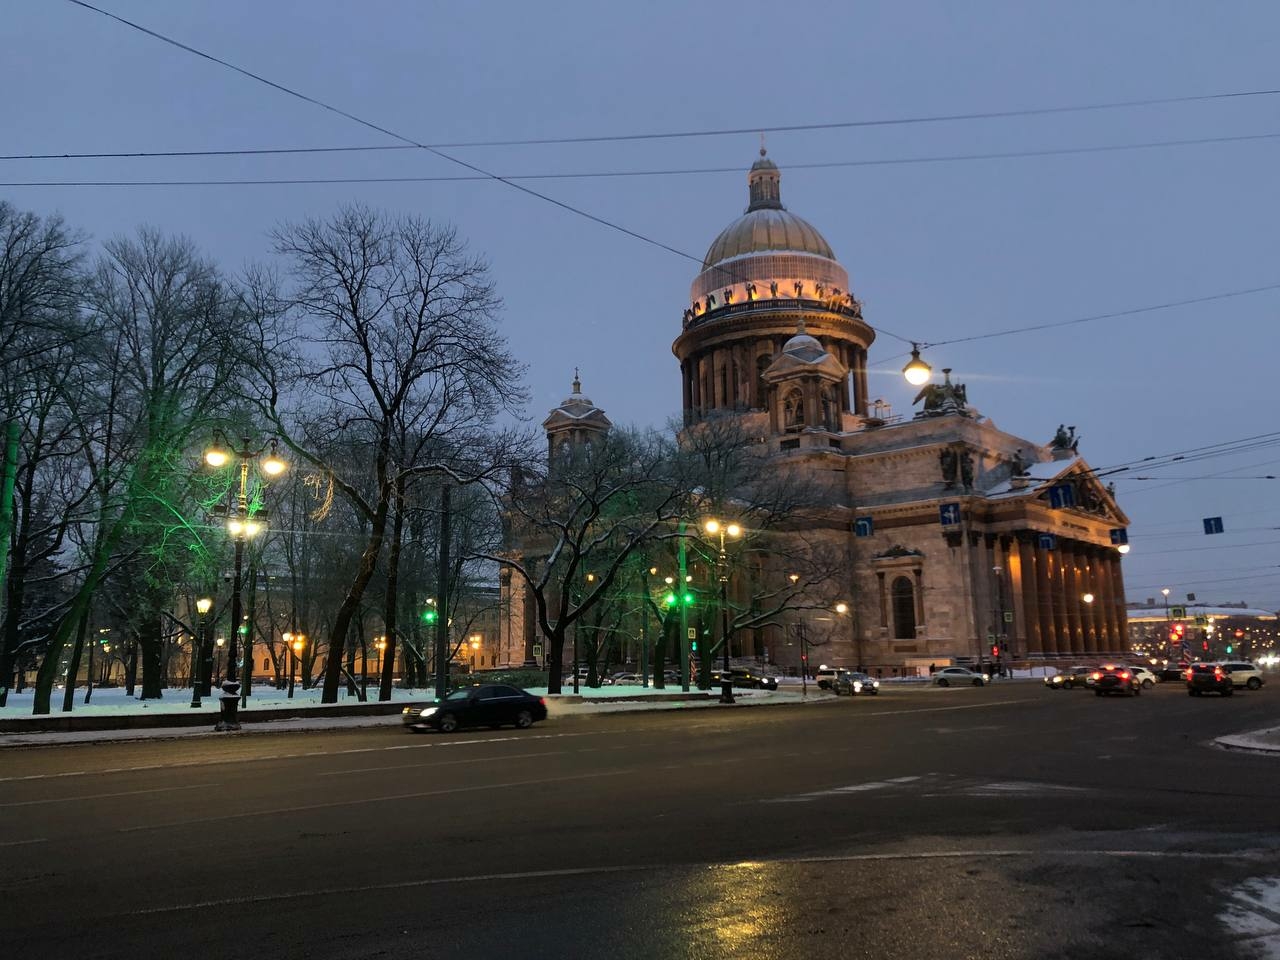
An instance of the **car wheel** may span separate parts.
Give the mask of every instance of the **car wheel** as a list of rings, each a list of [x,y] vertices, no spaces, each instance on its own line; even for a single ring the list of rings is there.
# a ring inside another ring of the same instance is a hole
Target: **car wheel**
[[[1142,681],[1141,685],[1143,689],[1150,689],[1154,686],[1154,682],[1150,679],[1146,679]]]
[[[1131,695],[1135,697],[1139,696],[1142,692],[1141,685],[1134,685],[1131,690]]]
[[[1095,694],[1098,698],[1099,697],[1103,696],[1104,691],[1096,689],[1094,690]]]
[[[1246,687],[1250,690],[1258,690],[1262,684],[1260,679],[1256,677],[1250,677],[1246,683]]]
[[[458,726],[457,718],[452,714],[446,713],[438,720],[438,727],[441,732],[450,733],[456,730]]]
[[[941,687],[949,687],[949,681],[945,678],[939,678],[937,681],[937,685]]]
[[[1071,689],[1074,685],[1069,679],[1062,684],[1063,689]]]
[[[984,681],[980,678],[975,678],[972,682],[974,686],[978,686],[980,687],[984,685]]]
[[[1234,692],[1234,688],[1229,685],[1222,691],[1222,696],[1231,696]]]
[[[531,713],[526,710],[522,710],[516,715],[515,722],[516,727],[520,729],[526,729],[532,726],[534,721]]]
[[[1198,696],[1198,691],[1194,689],[1188,689],[1188,696]]]

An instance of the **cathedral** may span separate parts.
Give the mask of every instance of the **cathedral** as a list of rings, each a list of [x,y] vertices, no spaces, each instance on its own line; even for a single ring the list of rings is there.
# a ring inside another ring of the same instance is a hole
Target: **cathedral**
[[[878,670],[887,675],[924,672],[930,665],[1016,663],[1121,653],[1128,647],[1121,556],[1127,549],[1126,517],[1080,455],[1074,427],[1061,426],[1046,444],[1010,435],[977,410],[947,369],[923,384],[913,414],[895,415],[868,395],[867,356],[875,337],[844,269],[820,231],[782,204],[779,169],[763,151],[748,173],[749,206],[712,241],[692,288],[673,350],[681,371],[684,424],[690,430],[709,417],[734,415],[766,453],[766,466],[823,480],[824,501],[805,536],[818,537],[845,556],[837,615],[813,609],[802,615],[826,627],[826,640],[815,657],[830,665]],[[610,428],[605,413],[583,395],[575,375],[573,394],[544,421],[549,447]],[[734,634],[733,655],[796,671],[802,655],[785,623]],[[511,578],[503,578],[507,599],[504,636],[513,664],[536,637]],[[916,355],[912,367],[929,372]]]

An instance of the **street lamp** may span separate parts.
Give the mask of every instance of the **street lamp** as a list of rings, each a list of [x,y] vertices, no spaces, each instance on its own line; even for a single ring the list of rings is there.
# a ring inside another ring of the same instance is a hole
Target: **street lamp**
[[[193,645],[191,674],[192,680],[192,698],[190,708],[198,708],[202,707],[201,698],[201,693],[203,678],[203,666],[207,642],[206,631],[206,618],[213,605],[213,600],[209,598],[199,598],[196,602],[196,608],[200,618],[198,635],[196,641]]]
[[[471,649],[471,670],[474,675],[477,665],[476,660],[478,651],[481,645],[481,635],[475,634],[469,638],[469,642]],[[385,640],[379,646],[380,650],[385,648]]]
[[[903,374],[908,383],[914,386],[921,386],[930,380],[932,367],[920,358],[920,347],[919,343],[913,343],[910,362],[903,368]]]
[[[222,668],[222,648],[226,642],[224,637],[220,636],[216,638],[215,644],[217,649],[217,670],[219,683],[221,683],[223,671]]]
[[[1082,595],[1081,599],[1087,604],[1091,604],[1094,602],[1095,598],[1094,594],[1087,592]]]
[[[731,704],[735,702],[732,690],[732,678],[730,674],[729,632],[730,622],[727,594],[729,577],[726,547],[726,536],[735,539],[741,536],[742,530],[738,524],[734,523],[723,524],[715,518],[709,518],[703,521],[703,528],[706,533],[719,538],[719,549],[717,562],[719,574],[720,601],[722,624],[722,690],[720,702],[724,704]]]
[[[215,730],[239,730],[234,704],[240,691],[237,644],[242,620],[242,572],[244,543],[262,531],[266,514],[260,511],[251,517],[249,511],[249,464],[259,461],[261,472],[270,477],[279,476],[288,467],[277,453],[277,442],[274,438],[267,444],[255,450],[246,436],[240,448],[229,451],[214,443],[205,453],[205,462],[216,469],[227,465],[233,456],[238,462],[238,490],[235,497],[234,511],[227,509],[227,529],[234,542],[234,567],[231,618],[232,629],[226,677],[222,685],[223,694],[220,699],[222,714]],[[251,664],[246,664],[247,679],[251,677]]]
[[[286,631],[282,636],[290,651],[290,662],[289,673],[288,698],[293,698],[294,692],[295,674],[300,657],[305,645],[306,637],[303,633],[294,634]]]

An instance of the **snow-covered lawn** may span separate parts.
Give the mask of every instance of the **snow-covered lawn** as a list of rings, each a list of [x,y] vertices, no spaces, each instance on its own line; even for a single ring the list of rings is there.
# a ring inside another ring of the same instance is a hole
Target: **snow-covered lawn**
[[[85,689],[76,689],[72,716],[97,716],[117,714],[191,713],[191,688],[171,688],[164,690],[162,699],[145,701],[126,695],[124,688],[95,688],[89,705],[84,704]],[[308,708],[320,706],[320,689],[303,690],[296,685],[293,700],[288,699],[287,690],[277,690],[272,687],[255,684],[248,701],[249,709],[261,709],[287,707]],[[6,707],[0,710],[0,717],[31,716],[34,695],[29,689],[21,693],[10,692]],[[431,694],[422,690],[392,690],[392,701],[413,702],[431,698]],[[218,690],[212,697],[202,698],[201,710],[213,714],[219,711]],[[64,690],[55,690],[52,700],[52,715],[61,715]],[[347,694],[344,687],[339,693],[339,704],[359,703],[358,696]],[[371,683],[369,689],[369,702],[377,701],[377,686]]]

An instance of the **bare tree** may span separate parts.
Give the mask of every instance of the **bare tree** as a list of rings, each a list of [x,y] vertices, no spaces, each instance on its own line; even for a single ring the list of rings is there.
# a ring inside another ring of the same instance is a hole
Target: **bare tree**
[[[500,412],[514,412],[523,400],[518,366],[495,328],[500,303],[483,260],[469,254],[454,230],[412,217],[393,218],[353,205],[328,218],[287,225],[275,232],[276,251],[288,258],[295,287],[287,299],[303,333],[292,348],[292,374],[272,389],[265,405],[295,453],[328,473],[337,489],[369,526],[360,560],[330,629],[322,701],[336,702],[348,632],[379,563],[397,491],[415,478],[433,472],[462,473],[468,480],[490,469],[475,454],[490,448],[489,428]],[[361,453],[360,468],[342,469],[331,461],[338,445],[353,447]]]

